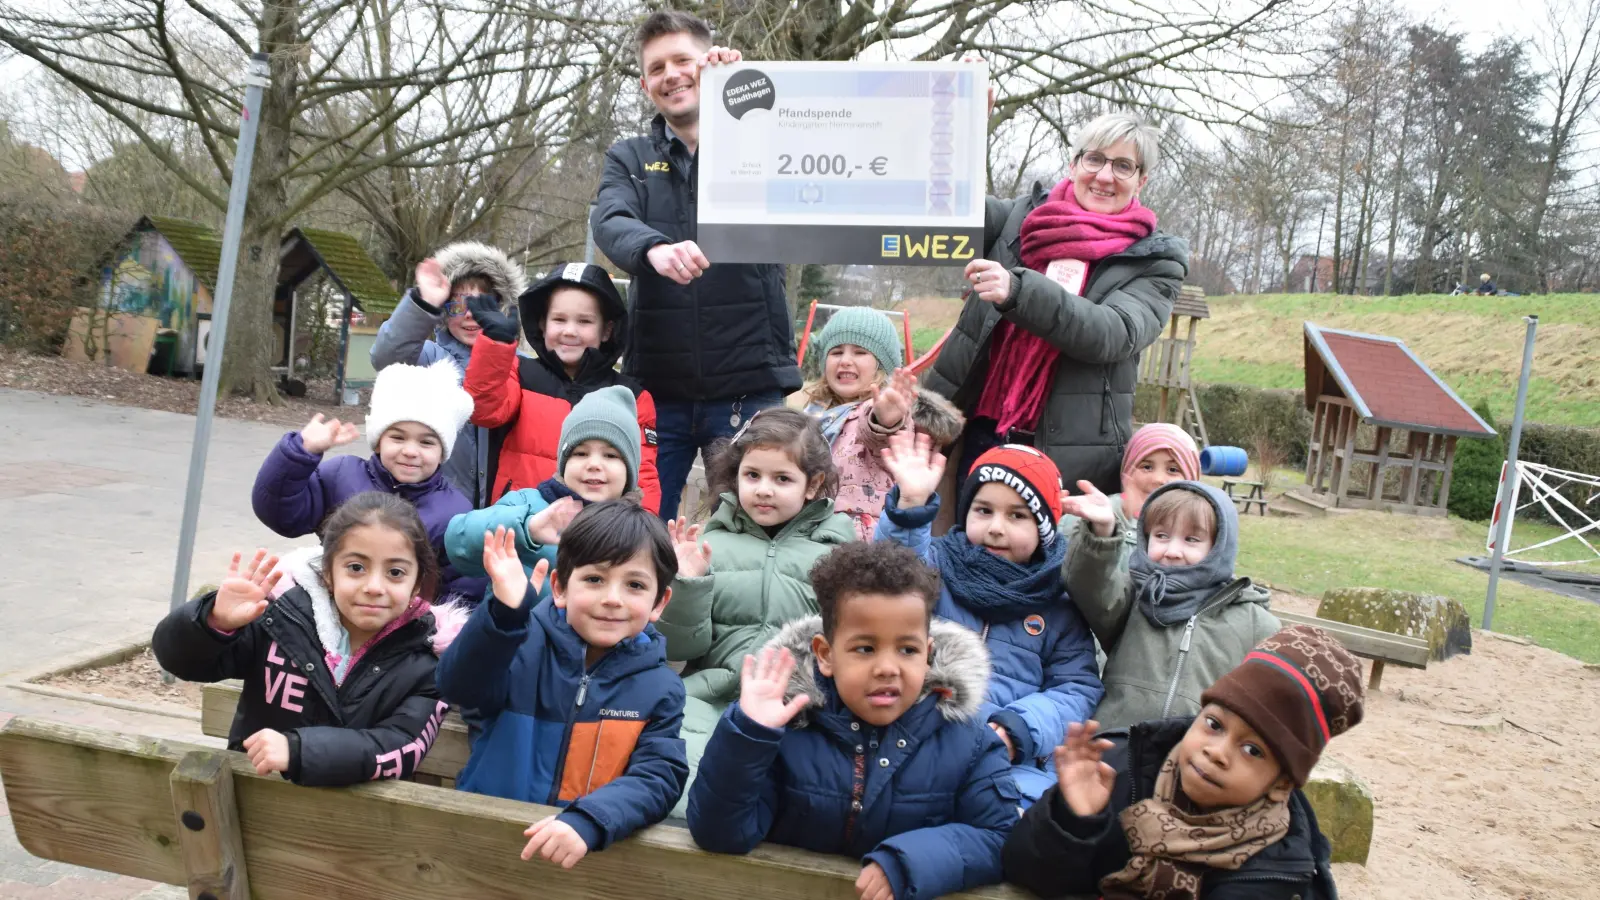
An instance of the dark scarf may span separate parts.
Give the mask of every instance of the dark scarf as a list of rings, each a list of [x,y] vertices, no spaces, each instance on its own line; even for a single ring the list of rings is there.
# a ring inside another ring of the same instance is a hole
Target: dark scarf
[[[552,476],[539,484],[536,491],[550,504],[554,504],[558,500],[564,497],[571,497],[576,499],[584,506],[590,505],[590,501],[578,494],[569,487],[558,477]]]
[[[1063,600],[1061,568],[1065,555],[1067,540],[1055,540],[1027,563],[1019,564],[1003,558],[970,541],[963,528],[955,528],[935,540],[941,578],[956,602],[990,624],[1010,622],[1061,604]]]

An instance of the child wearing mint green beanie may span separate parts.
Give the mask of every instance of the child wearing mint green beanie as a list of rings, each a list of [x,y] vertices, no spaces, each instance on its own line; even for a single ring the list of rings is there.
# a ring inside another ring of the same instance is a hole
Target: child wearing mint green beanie
[[[908,426],[931,436],[936,446],[942,447],[956,440],[964,422],[959,412],[939,395],[919,390],[914,377],[905,366],[901,340],[889,315],[869,307],[849,307],[833,312],[815,341],[822,358],[822,376],[791,397],[789,404],[816,417],[829,444],[841,479],[835,508],[853,517],[861,540],[870,540],[893,480],[881,464],[880,451],[887,446],[889,436]]]

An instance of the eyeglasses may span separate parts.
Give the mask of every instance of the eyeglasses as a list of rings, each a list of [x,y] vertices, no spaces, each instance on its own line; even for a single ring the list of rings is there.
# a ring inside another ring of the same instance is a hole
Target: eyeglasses
[[[496,301],[495,295],[488,295],[468,294],[470,295],[452,296],[446,303],[444,309],[446,316],[452,318],[459,318],[468,315],[470,302],[474,297],[481,296],[487,297],[492,301]]]
[[[1097,173],[1110,162],[1113,174],[1118,180],[1129,180],[1139,173],[1142,167],[1134,161],[1126,158],[1118,158],[1112,159],[1097,151],[1087,151],[1079,154],[1078,161],[1089,173]]]

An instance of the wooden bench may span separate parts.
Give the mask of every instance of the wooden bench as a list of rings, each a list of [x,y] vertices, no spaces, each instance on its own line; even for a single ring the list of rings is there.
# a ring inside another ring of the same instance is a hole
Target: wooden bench
[[[469,756],[468,731],[456,711],[450,710],[431,748],[418,767],[418,781],[453,788],[456,776],[465,765]],[[240,681],[226,681],[202,685],[201,732],[207,736],[227,738],[231,728],[242,687]]]
[[[1372,661],[1369,690],[1380,689],[1385,663],[1391,663],[1410,668],[1425,669],[1432,653],[1427,642],[1421,639],[1310,616],[1291,613],[1274,609],[1272,613],[1285,623],[1294,623],[1311,625],[1324,629],[1336,638],[1352,653]]]
[[[1222,478],[1225,494],[1239,506],[1242,513],[1248,515],[1254,504],[1262,516],[1266,516],[1268,501],[1265,496],[1265,486],[1263,482],[1231,478]],[[1243,488],[1247,491],[1242,495],[1236,494],[1236,488]]]
[[[19,716],[0,727],[0,777],[18,841],[33,856],[188,888],[192,898],[283,900],[323,897],[345,900],[437,900],[441,898],[573,900],[630,896],[666,900],[854,900],[859,862],[767,844],[744,856],[717,855],[698,849],[686,829],[665,824],[647,828],[567,870],[546,863],[520,861],[524,827],[555,811],[546,807],[394,780],[335,789],[299,787],[276,776],[257,777],[243,754]],[[1006,884],[951,896],[973,900],[1028,900],[1032,895]]]

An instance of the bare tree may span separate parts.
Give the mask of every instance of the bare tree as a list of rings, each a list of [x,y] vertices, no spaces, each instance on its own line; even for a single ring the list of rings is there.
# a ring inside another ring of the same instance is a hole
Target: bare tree
[[[217,210],[225,208],[243,91],[238,79],[244,54],[259,51],[269,55],[272,81],[263,98],[222,386],[266,401],[278,399],[270,378],[271,310],[279,235],[318,200],[386,168],[462,165],[485,159],[497,150],[472,138],[499,132],[514,135],[556,125],[559,111],[604,59],[592,40],[583,0],[560,12],[498,0],[232,0],[88,0],[54,11],[7,0],[0,2],[0,45],[41,65],[121,124],[151,155]],[[142,122],[141,114],[194,133],[210,166],[198,172],[157,132]],[[119,89],[118,80],[131,72],[153,85],[138,94]]]
[[[1551,290],[1552,259],[1545,225],[1552,202],[1561,202],[1557,193],[1581,139],[1586,136],[1581,127],[1593,124],[1593,114],[1600,99],[1600,3],[1595,0],[1547,0],[1544,30],[1535,44],[1537,57],[1549,74],[1544,87],[1550,115],[1527,232],[1534,248],[1537,276],[1541,290]]]

